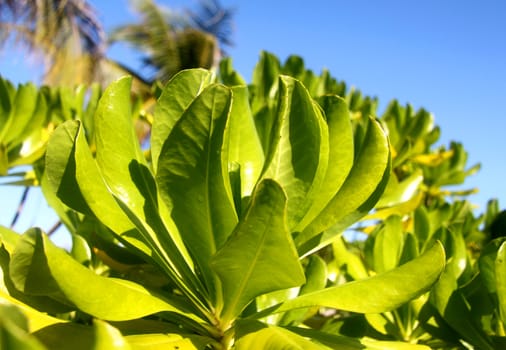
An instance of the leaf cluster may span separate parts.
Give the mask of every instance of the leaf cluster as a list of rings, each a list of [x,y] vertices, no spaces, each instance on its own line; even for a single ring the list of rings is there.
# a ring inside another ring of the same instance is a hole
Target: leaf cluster
[[[162,88],[152,113],[131,97],[131,78],[122,78],[88,99],[56,106],[45,120],[48,125],[60,111],[63,115],[42,151],[44,163],[37,166],[36,177],[46,197],[72,235],[72,248],[67,252],[56,246],[40,229],[32,228],[21,236],[5,228],[0,229],[1,303],[0,311],[2,343],[27,348],[92,348],[267,349],[459,348],[468,344],[490,350],[504,341],[504,246],[502,238],[491,239],[490,227],[497,231],[498,204],[492,201],[486,215],[476,218],[467,201],[447,201],[449,193],[444,186],[460,183],[474,170],[466,170],[466,153],[460,145],[452,144],[449,151],[433,147],[440,134],[429,113],[391,103],[383,115],[378,117],[376,101],[332,78],[327,71],[318,76],[305,68],[302,60],[294,55],[282,64],[272,55],[263,52],[249,85],[232,67],[230,59],[222,62],[219,75],[198,68],[179,72]],[[0,127],[9,128],[15,97],[25,87],[0,89],[5,123]],[[149,124],[149,142],[139,142],[138,121]],[[362,241],[348,239],[351,229],[365,235]],[[2,143],[22,144],[29,132]],[[58,92],[60,102],[73,94]],[[30,120],[33,114],[26,112],[21,120]],[[33,97],[43,93],[33,88]]]

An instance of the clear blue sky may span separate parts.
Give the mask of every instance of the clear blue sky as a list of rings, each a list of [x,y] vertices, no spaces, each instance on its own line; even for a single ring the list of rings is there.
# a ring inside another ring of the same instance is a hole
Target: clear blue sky
[[[498,198],[502,208],[506,207],[506,160],[504,154],[506,147],[506,44],[506,0],[471,0],[372,0],[254,1],[222,0],[223,6],[236,8],[235,20],[234,47],[228,50],[238,71],[248,80],[261,50],[269,50],[284,59],[291,54],[298,54],[304,58],[307,66],[317,72],[327,67],[332,75],[359,89],[365,94],[377,96],[383,108],[392,98],[432,111],[442,130],[441,144],[448,145],[451,140],[462,142],[469,154],[469,166],[481,162],[482,170],[467,181],[465,188],[478,187],[481,191],[470,199],[483,210],[488,198]],[[127,0],[91,0],[99,14],[107,30],[134,18]],[[18,51],[0,54],[0,74],[16,82],[33,79],[34,63],[27,63]],[[184,6],[192,7],[197,1],[179,1],[157,0],[161,3],[180,9]],[[128,63],[128,51],[117,48],[109,52],[114,57]],[[0,211],[4,212],[5,203],[2,199]],[[4,224],[8,221],[2,217],[0,223]],[[5,197],[5,191],[1,191],[0,196]]]

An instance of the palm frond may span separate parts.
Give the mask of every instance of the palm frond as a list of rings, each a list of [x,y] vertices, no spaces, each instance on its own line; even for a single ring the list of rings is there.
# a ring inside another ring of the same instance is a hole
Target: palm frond
[[[134,7],[141,17],[139,24],[129,24],[118,27],[109,35],[109,42],[112,43],[120,41],[126,42],[143,53],[143,62],[158,72],[154,77],[148,77],[148,79],[159,79],[164,80],[178,71],[181,65],[174,30],[169,22],[165,20],[162,9],[151,0],[138,0],[133,2]]]
[[[231,38],[234,31],[234,24],[233,19],[235,10],[229,8],[227,9],[222,6],[218,0],[201,0],[199,3],[199,8],[195,11],[188,11],[190,21],[192,26],[195,28],[210,34],[216,37],[221,46],[234,46]]]
[[[194,67],[212,68],[216,66],[220,59],[222,52],[219,47],[218,39],[225,43],[231,43],[228,28],[231,28],[232,11],[225,10],[214,0],[209,5],[203,5],[202,15],[188,12],[175,12],[165,7],[158,5],[152,0],[134,0],[133,4],[140,17],[139,23],[129,24],[117,28],[110,36],[110,42],[125,41],[143,54],[141,59],[142,63],[154,73],[147,80],[158,80],[165,82],[180,70]]]
[[[67,63],[69,58],[78,58],[82,56],[90,56],[92,61],[96,61],[104,55],[105,47],[105,33],[93,9],[86,0],[0,0],[0,12],[1,16],[0,29],[0,38],[4,44],[7,38],[11,37],[18,43],[25,45],[31,53],[42,56],[46,67],[46,76],[50,77],[49,81],[54,79],[54,74]],[[86,65],[87,72],[79,75],[84,77],[93,75],[94,65]],[[75,81],[79,83],[87,81]]]

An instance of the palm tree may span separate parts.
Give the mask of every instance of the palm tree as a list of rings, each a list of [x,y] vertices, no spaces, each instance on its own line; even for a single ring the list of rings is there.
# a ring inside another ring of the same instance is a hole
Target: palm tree
[[[0,50],[12,37],[16,43],[24,44],[29,52],[42,59],[45,69],[43,83],[50,85],[63,85],[72,86],[97,82],[106,85],[120,76],[127,74],[134,76],[133,91],[145,98],[151,94],[151,86],[154,80],[165,81],[178,71],[185,68],[198,67],[210,68],[216,66],[223,53],[220,43],[224,46],[231,44],[230,40],[232,11],[223,9],[216,0],[202,1],[201,7],[197,12],[173,13],[164,8],[159,7],[151,0],[132,0],[142,17],[141,23],[122,26],[112,34],[110,42],[127,41],[144,52],[144,63],[154,70],[153,76],[144,78],[138,73],[119,62],[109,59],[105,56],[106,40],[104,29],[98,19],[95,11],[86,0],[0,0]],[[28,187],[23,194],[19,205],[19,209],[12,221],[12,226],[16,223],[28,193]]]
[[[231,44],[232,21],[233,11],[222,7],[217,0],[200,1],[200,8],[193,12],[188,10],[184,13],[174,13],[168,8],[157,5],[151,0],[138,0],[132,2],[141,16],[141,21],[136,24],[127,24],[119,27],[110,35],[109,43],[125,42],[130,44],[144,54],[142,58],[144,66],[149,68],[153,73],[145,79],[151,81],[158,80],[164,82],[177,72],[183,69],[199,67],[208,68],[216,67],[224,52],[223,47]]]
[[[51,85],[66,85],[87,84],[98,82],[106,85],[119,76],[127,74],[133,75],[141,89],[148,90],[152,82],[156,80],[165,81],[178,71],[187,68],[199,67],[210,68],[215,67],[224,53],[223,47],[231,44],[230,38],[233,11],[222,7],[217,0],[202,0],[197,11],[173,12],[167,8],[156,5],[152,0],[132,0],[133,5],[141,15],[141,22],[137,24],[127,24],[116,29],[110,36],[109,43],[124,41],[139,49],[144,55],[144,64],[155,73],[145,78],[139,73],[128,68],[121,63],[105,58],[106,38],[105,33],[95,11],[87,0],[0,0],[0,49],[10,36],[18,43],[25,44],[29,51],[41,57],[46,68],[44,75],[44,83]]]
[[[5,44],[11,36],[16,42],[24,44],[30,53],[34,53],[42,59],[45,67],[44,82],[51,84],[63,84],[90,83],[95,80],[97,63],[103,58],[105,50],[105,34],[101,24],[98,20],[95,12],[88,2],[80,0],[0,0],[0,45]]]

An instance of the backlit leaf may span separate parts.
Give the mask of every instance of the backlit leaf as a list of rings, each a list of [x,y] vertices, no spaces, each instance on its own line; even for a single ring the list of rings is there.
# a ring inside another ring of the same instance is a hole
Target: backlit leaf
[[[153,164],[153,168],[156,170],[158,166],[158,159],[163,144],[172,130],[175,124],[193,101],[211,82],[213,74],[205,69],[193,69],[182,71],[173,76],[166,85],[156,104],[154,115],[151,138],[151,156]]]

